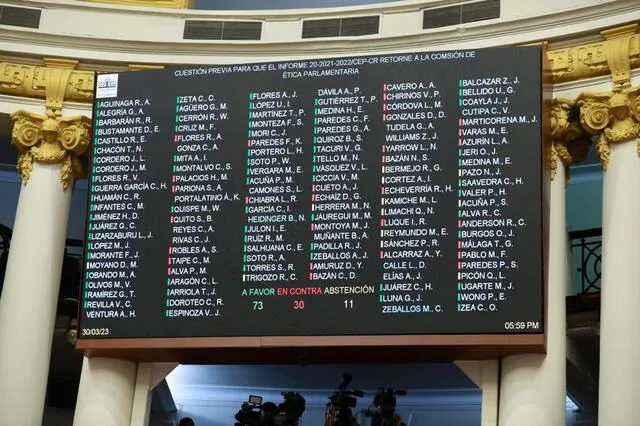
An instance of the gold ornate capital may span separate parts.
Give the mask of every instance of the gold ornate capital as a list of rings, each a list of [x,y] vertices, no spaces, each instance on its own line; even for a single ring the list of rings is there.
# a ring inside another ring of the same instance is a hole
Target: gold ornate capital
[[[193,9],[196,0],[83,0],[83,1],[95,3],[114,4],[129,6],[148,7],[182,9]]]
[[[609,93],[595,93],[585,92],[578,97],[577,104],[580,109],[580,120],[582,125],[589,133],[598,135],[596,149],[605,171],[608,168],[612,144],[621,143],[638,139],[637,146],[638,156],[640,153],[640,86],[624,89]]]
[[[91,140],[91,121],[88,117],[80,116],[63,118],[57,113],[42,115],[20,110],[10,115],[13,121],[12,138],[12,143],[19,151],[17,166],[22,179],[23,184],[27,184],[31,175],[34,161],[46,164],[61,164],[60,178],[63,189],[66,190],[71,187],[74,180],[84,176],[84,166],[78,157],[86,152]]]
[[[565,183],[569,182],[569,166],[586,158],[591,142],[584,130],[580,124],[575,101],[565,98],[553,98],[551,113],[551,136],[552,142],[550,152],[550,173],[552,181],[555,177],[557,172],[557,160],[560,159],[565,168]]]

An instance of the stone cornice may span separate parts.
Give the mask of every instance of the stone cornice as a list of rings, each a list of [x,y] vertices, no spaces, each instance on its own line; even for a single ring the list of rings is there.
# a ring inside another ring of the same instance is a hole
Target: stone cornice
[[[600,41],[548,50],[547,53],[554,83],[573,81],[611,74],[611,65],[622,64],[632,69],[640,67],[640,35],[637,24],[603,32],[606,39]],[[0,62],[0,94],[38,98],[45,98],[47,89],[46,73],[53,68],[70,68],[71,72],[63,100],[89,103],[93,100],[94,71],[73,69],[78,65],[78,61],[61,59],[43,58],[43,66],[16,62]],[[165,65],[149,64],[122,64],[117,67],[123,70],[139,70],[163,68]],[[628,69],[616,69],[616,75],[624,74],[628,78]],[[624,43],[615,42],[615,34],[623,34],[620,38],[624,38]],[[606,47],[613,42],[615,49]]]
[[[270,20],[294,20],[314,18],[359,15],[377,13],[395,13],[413,11],[419,11],[425,8],[444,6],[458,0],[418,0],[392,1],[380,3],[340,7],[287,9],[276,9],[268,8],[264,9],[212,10],[187,8],[189,9],[175,10],[182,8],[150,6],[158,0],[11,0],[12,2],[25,7],[45,8],[52,7],[79,10],[99,10],[110,13],[121,14],[141,14],[151,18],[177,16],[192,19],[247,19]],[[194,1],[192,0],[161,0],[167,2]],[[128,6],[123,8],[124,2]]]

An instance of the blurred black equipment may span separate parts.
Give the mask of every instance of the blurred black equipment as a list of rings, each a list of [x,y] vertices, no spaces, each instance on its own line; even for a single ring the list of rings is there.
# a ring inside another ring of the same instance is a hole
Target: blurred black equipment
[[[352,380],[352,376],[345,372],[342,377],[342,382],[338,385],[338,390],[329,397],[330,402],[327,405],[327,409],[325,426],[359,426],[355,418],[351,409],[356,407],[357,403],[357,398],[364,396],[364,392],[357,390],[348,390],[348,386]]]
[[[396,396],[403,396],[407,394],[405,390],[395,390],[392,388],[379,388],[374,397],[372,405],[367,411],[367,415],[372,417],[371,426],[405,426],[399,415],[396,414]]]
[[[297,426],[306,408],[306,401],[299,393],[293,392],[283,392],[284,402],[278,405],[271,402],[262,403],[262,397],[251,395],[248,402],[244,402],[239,410],[234,417],[236,421],[235,426]]]
[[[278,416],[283,418],[278,418],[276,424],[279,425],[289,425],[293,426],[297,425],[306,408],[306,401],[298,392],[283,392],[284,402],[278,407],[279,411]]]
[[[261,424],[262,415],[261,412],[261,406],[256,407],[251,404],[247,402],[243,402],[239,411],[235,415],[236,423],[233,424],[236,426],[257,426]]]
[[[182,418],[179,423],[178,426],[195,426],[195,423],[192,418],[188,417],[184,417],[186,418]]]
[[[0,223],[0,295],[1,293],[4,279],[6,271],[9,252],[10,241],[12,234],[12,230],[4,225]]]

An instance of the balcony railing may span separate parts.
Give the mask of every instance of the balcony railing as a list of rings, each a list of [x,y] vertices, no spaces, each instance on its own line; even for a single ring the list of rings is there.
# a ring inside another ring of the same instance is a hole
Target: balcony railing
[[[571,241],[572,268],[572,277],[578,294],[593,293],[600,292],[601,279],[602,239],[602,228],[595,228],[593,229],[574,231],[569,233]]]

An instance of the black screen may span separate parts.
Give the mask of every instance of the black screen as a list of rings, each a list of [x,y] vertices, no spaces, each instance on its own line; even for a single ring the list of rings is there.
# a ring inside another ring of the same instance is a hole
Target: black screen
[[[525,47],[429,53],[418,53],[102,74],[97,77],[81,319],[81,338],[431,334],[542,333],[543,288],[541,198],[541,48]]]

